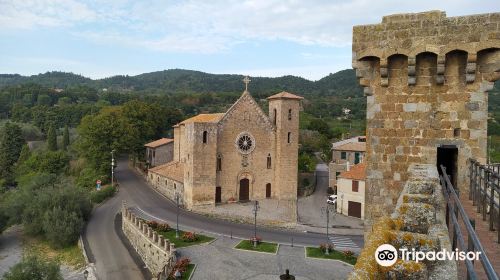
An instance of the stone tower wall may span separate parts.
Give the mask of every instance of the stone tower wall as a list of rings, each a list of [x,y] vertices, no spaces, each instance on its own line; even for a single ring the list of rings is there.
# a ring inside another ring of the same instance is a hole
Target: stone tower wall
[[[279,191],[278,198],[284,200],[296,201],[297,197],[298,152],[299,130],[299,121],[300,101],[295,99],[289,99],[282,98],[269,100],[269,115],[276,126],[276,162],[275,181]],[[291,108],[291,120],[289,120],[289,111]],[[290,133],[290,143],[288,143],[288,133]],[[276,117],[274,112],[276,109]]]
[[[415,14],[398,14],[384,17],[380,24],[353,27],[353,66],[367,97],[367,181],[365,216],[369,226],[374,218],[392,212],[403,187],[409,176],[408,169],[411,163],[424,164],[436,164],[437,148],[443,145],[455,145],[458,149],[457,184],[462,192],[467,192],[466,180],[467,176],[466,160],[472,157],[484,163],[486,157],[487,131],[487,91],[491,89],[494,81],[500,77],[500,13],[447,18],[445,13],[440,10]]]
[[[193,123],[186,125],[189,127],[190,135],[188,141],[190,143],[189,147],[191,148],[190,154],[187,160],[188,165],[192,166],[193,173],[192,178],[192,183],[188,186],[191,188],[192,198],[192,205],[195,206],[211,204],[215,204],[215,192],[216,178],[214,175],[216,168],[217,136],[217,123]],[[207,142],[203,144],[203,134],[206,130],[207,134]]]

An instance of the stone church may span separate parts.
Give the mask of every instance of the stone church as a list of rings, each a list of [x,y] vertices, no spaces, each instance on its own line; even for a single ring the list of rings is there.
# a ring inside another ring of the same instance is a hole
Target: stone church
[[[179,201],[188,209],[194,209],[198,206],[216,205],[220,203],[243,202],[251,200],[275,199],[295,205],[297,198],[299,115],[301,97],[287,92],[282,92],[267,98],[269,103],[269,114],[264,113],[246,88],[242,95],[225,113],[201,114],[185,120],[174,126],[174,158],[172,162],[149,169],[148,180],[159,192],[174,200],[179,196]],[[246,77],[245,82],[247,87],[249,81]]]

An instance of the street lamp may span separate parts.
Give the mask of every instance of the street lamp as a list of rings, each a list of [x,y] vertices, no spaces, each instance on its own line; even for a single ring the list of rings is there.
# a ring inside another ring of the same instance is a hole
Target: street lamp
[[[111,164],[111,185],[113,188],[114,184],[114,169],[115,163],[114,154],[115,150],[113,149],[111,152],[112,157]]]
[[[176,219],[176,237],[178,240],[179,236],[179,198],[180,196],[178,192],[175,193],[175,194],[177,210]]]
[[[257,230],[256,226],[257,218],[257,213],[260,208],[259,203],[258,201],[255,201],[254,207],[252,211],[253,211],[254,215],[254,238],[253,243],[254,249],[257,245]]]
[[[322,207],[322,214],[323,212],[326,216],[326,240],[327,238],[326,246],[326,250],[325,254],[328,255],[329,255],[329,246],[330,242],[329,237],[329,218],[330,212],[331,211],[328,204],[326,207]]]

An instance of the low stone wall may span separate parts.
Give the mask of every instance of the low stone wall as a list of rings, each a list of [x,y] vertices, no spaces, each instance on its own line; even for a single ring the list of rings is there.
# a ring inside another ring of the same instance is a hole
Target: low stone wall
[[[397,202],[395,212],[389,217],[383,217],[373,224],[372,231],[367,233],[365,246],[359,257],[354,269],[349,278],[350,280],[369,279],[457,279],[457,266],[455,261],[423,261],[419,262],[402,260],[400,255],[396,264],[389,267],[383,267],[378,265],[375,259],[375,253],[378,247],[383,244],[391,244],[398,250],[402,248],[424,252],[446,250],[451,252],[451,245],[445,219],[445,203],[439,181],[439,175],[435,166],[430,164],[412,164],[408,169],[410,176]]]
[[[176,261],[176,252],[175,245],[162,236],[160,236],[141,219],[137,217],[127,209],[126,201],[122,203],[122,227],[124,234],[130,242],[154,277],[164,276],[169,274]]]

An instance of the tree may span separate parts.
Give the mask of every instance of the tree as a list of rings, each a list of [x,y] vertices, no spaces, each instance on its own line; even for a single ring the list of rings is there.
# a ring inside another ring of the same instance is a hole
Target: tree
[[[63,141],[62,146],[64,150],[66,150],[70,143],[69,129],[67,124],[64,129],[63,137]]]
[[[29,256],[24,258],[21,262],[15,265],[5,274],[3,279],[8,280],[23,280],[27,279],[34,280],[64,280],[60,272],[60,269],[58,264],[54,262],[45,262],[39,258],[35,256]]]
[[[26,174],[31,172],[35,172],[53,174],[60,174],[64,173],[67,169],[69,165],[69,156],[63,151],[39,151],[41,152],[36,152],[30,155],[29,158],[24,161],[18,166],[17,171],[17,175]]]
[[[48,150],[52,151],[56,151],[57,149],[57,137],[56,130],[54,126],[55,125],[51,125],[48,131],[47,136]]]
[[[26,144],[25,143],[22,147],[17,163],[17,167],[18,166],[27,160],[31,156],[31,152],[29,146]]]
[[[9,185],[14,183],[14,178],[13,174],[14,168],[15,163],[17,162],[23,146],[25,142],[23,138],[21,129],[19,125],[13,123],[7,122],[4,127],[0,132],[0,179],[4,180],[4,184]]]
[[[107,107],[102,109],[98,114],[85,116],[77,128],[79,137],[76,147],[80,155],[88,161],[86,162],[100,174],[108,174],[111,161],[111,151],[114,150],[118,152],[130,152],[134,146],[130,143],[136,143],[140,133],[139,128],[131,125],[123,115],[122,108],[118,106],[116,107]]]
[[[316,118],[312,120],[311,121],[308,126],[308,129],[317,131],[324,135],[328,137],[330,136],[330,132],[328,124],[323,120],[321,119]]]
[[[52,246],[62,248],[74,244],[78,239],[81,231],[84,225],[84,220],[76,212],[63,209],[59,206],[55,206],[55,207],[47,211],[44,216],[43,225],[44,235]]]

